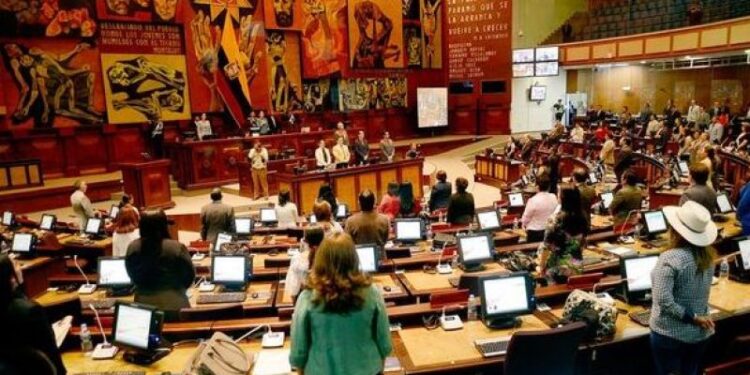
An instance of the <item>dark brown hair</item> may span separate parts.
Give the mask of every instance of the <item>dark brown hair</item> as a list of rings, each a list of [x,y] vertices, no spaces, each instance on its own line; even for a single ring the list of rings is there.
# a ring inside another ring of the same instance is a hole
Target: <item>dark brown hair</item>
[[[139,225],[139,215],[133,207],[128,205],[122,208],[118,214],[115,220],[114,227],[115,227],[114,231],[121,234],[133,232],[134,230],[138,229]]]
[[[704,164],[699,162],[697,163],[693,163],[689,168],[689,172],[691,177],[695,182],[696,184],[701,185],[706,185],[709,175],[709,168]]]
[[[316,252],[314,262],[306,283],[313,292],[312,304],[317,305],[323,304],[326,311],[339,313],[358,309],[362,307],[366,290],[372,283],[371,279],[359,271],[359,261],[352,238],[347,233],[335,233],[324,240]]]

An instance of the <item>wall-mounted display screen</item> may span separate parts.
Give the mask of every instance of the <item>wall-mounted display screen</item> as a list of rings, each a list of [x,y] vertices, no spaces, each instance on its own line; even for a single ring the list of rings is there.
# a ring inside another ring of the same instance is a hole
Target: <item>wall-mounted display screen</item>
[[[534,49],[519,49],[513,50],[513,54],[512,63],[523,63],[534,62]]]
[[[546,76],[555,76],[559,75],[559,67],[558,62],[546,62],[542,63],[535,63],[535,75],[539,77]]]
[[[536,48],[535,57],[536,55],[535,61],[539,62],[552,61],[559,61],[559,47],[544,47]]]

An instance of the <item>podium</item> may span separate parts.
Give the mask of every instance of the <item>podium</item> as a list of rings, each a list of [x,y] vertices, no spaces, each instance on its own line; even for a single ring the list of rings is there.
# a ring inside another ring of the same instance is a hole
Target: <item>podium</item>
[[[123,177],[123,185],[124,191],[132,196],[132,204],[140,209],[165,209],[174,207],[175,205],[171,198],[171,189],[169,180],[170,166],[171,162],[167,159],[131,163],[121,163],[120,166]]]

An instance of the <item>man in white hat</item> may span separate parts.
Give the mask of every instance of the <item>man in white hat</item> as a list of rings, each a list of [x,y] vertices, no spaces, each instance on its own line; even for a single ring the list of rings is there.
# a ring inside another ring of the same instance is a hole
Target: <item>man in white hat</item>
[[[718,232],[708,210],[700,204],[693,201],[687,201],[681,207],[671,206],[662,208],[669,224],[672,248],[662,253],[652,272],[652,305],[650,322],[652,351],[656,366],[657,374],[697,374],[703,353],[710,337],[714,332],[714,325],[709,312],[708,301],[714,270],[713,261],[715,254],[709,246],[715,241]]]

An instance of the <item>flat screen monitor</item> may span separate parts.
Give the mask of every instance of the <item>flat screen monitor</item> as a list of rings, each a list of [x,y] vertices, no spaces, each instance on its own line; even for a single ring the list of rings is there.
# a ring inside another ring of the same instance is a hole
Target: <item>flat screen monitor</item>
[[[559,62],[539,62],[535,64],[535,76],[539,77],[552,76],[559,76]]]
[[[478,211],[476,215],[480,230],[485,230],[489,231],[494,230],[499,230],[501,227],[500,218],[497,211],[493,209],[493,210]]]
[[[649,235],[654,235],[664,233],[668,230],[667,225],[663,212],[660,210],[650,211],[644,213],[644,218],[645,226],[646,230]]]
[[[260,222],[266,225],[272,224],[276,224],[278,221],[276,214],[276,212],[274,208],[261,208],[260,211]]]
[[[117,205],[111,205],[110,209],[108,213],[108,217],[112,219],[115,219],[118,215],[120,211],[120,207]]]
[[[613,200],[614,196],[612,192],[605,192],[600,195],[601,200],[604,210],[608,210]]]
[[[6,226],[12,226],[14,223],[14,216],[13,212],[9,211],[4,211],[3,213],[2,220],[2,224]]]
[[[750,239],[745,239],[738,241],[738,245],[743,269],[746,271],[750,271]]]
[[[559,60],[559,47],[555,46],[553,47],[542,47],[536,48],[535,53],[535,61],[540,62],[555,62]]]
[[[36,239],[34,234],[30,233],[14,233],[11,246],[11,251],[17,253],[24,254],[28,254],[32,253],[34,244]]]
[[[532,101],[538,101],[540,102],[546,100],[547,87],[545,86],[541,86],[535,85],[530,87],[529,92],[529,100]]]
[[[720,213],[723,214],[729,213],[734,211],[734,209],[732,205],[729,200],[728,196],[725,194],[721,194],[717,195],[717,205]]]
[[[373,273],[377,272],[378,268],[378,261],[379,257],[377,249],[379,248],[374,244],[363,244],[356,246],[356,251],[358,256],[359,262],[359,267],[361,272],[369,273]]]
[[[127,271],[125,263],[125,258],[119,257],[100,257],[98,260],[98,272],[99,278],[98,283],[100,286],[115,287],[126,287],[132,285],[132,282]]]
[[[395,224],[396,240],[403,242],[413,242],[418,241],[422,239],[422,221],[419,219],[396,219]]]
[[[679,165],[679,169],[682,176],[688,176],[689,174],[689,166],[687,161],[681,160],[678,165]]]
[[[597,172],[590,172],[589,175],[589,182],[592,184],[597,184],[599,181],[598,177],[596,173]]]
[[[113,341],[115,345],[144,351],[152,350],[156,340],[152,340],[151,337],[161,337],[161,327],[164,315],[152,307],[133,303],[117,303],[115,306],[115,313],[113,327]]]
[[[508,195],[509,202],[509,206],[514,208],[519,207],[523,207],[524,205],[523,193],[512,193]]]
[[[317,222],[317,218],[315,214],[311,214],[309,217],[309,220],[308,220],[310,224],[316,224]]]
[[[513,50],[512,57],[512,61],[515,65],[515,63],[525,63],[534,62],[535,57],[533,48],[526,49],[517,49]]]
[[[49,231],[53,229],[55,225],[56,221],[56,216],[51,214],[43,214],[41,218],[40,225],[39,224],[40,229]]]
[[[472,268],[482,264],[483,262],[492,260],[494,252],[494,240],[490,233],[479,233],[477,234],[471,234],[457,237],[459,257],[460,261],[465,268]]]
[[[348,213],[348,208],[346,204],[340,204],[337,206],[336,219],[344,219],[347,217]]]
[[[651,293],[651,272],[655,267],[658,260],[658,255],[643,256],[624,258],[621,259],[621,269],[622,277],[625,281],[624,286],[624,291],[628,302],[636,302],[640,300],[648,300],[647,296]]]
[[[234,240],[231,234],[223,232],[222,232],[218,234],[213,247],[213,251],[221,251],[221,247],[223,244],[230,243]]]
[[[102,226],[102,219],[100,218],[89,218],[86,223],[84,231],[85,234],[92,235],[97,235],[100,233]]]
[[[417,90],[417,104],[418,128],[431,128],[448,126],[448,91],[447,87],[433,88],[418,87]]]
[[[523,63],[521,64],[513,64],[513,78],[517,78],[534,77],[534,63]]]
[[[235,218],[235,233],[239,235],[252,235],[253,222],[252,218],[242,217],[244,218]]]
[[[243,255],[214,255],[212,258],[212,280],[214,283],[231,286],[243,286],[247,283],[248,269],[248,258]]]
[[[513,318],[517,316],[531,313],[536,306],[534,290],[534,281],[528,273],[523,272],[506,275],[498,275],[485,277],[480,280],[480,296],[484,319],[487,320],[507,318]]]

